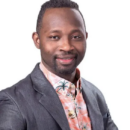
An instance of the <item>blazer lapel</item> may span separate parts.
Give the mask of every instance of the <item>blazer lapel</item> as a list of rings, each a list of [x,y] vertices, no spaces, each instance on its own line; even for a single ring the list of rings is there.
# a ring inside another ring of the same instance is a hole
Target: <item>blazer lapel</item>
[[[97,100],[95,97],[95,96],[92,91],[89,87],[92,87],[90,86],[86,86],[88,85],[84,83],[83,80],[82,78],[82,80],[83,95],[83,96],[87,106],[91,122],[92,126],[92,130],[104,130],[103,119],[98,105]]]
[[[43,73],[41,71],[39,67],[39,64],[37,64],[35,68],[31,74],[31,77],[34,84],[34,89],[41,94],[42,94],[42,96],[39,100],[39,101],[42,105],[50,114],[56,121],[58,123],[62,130],[70,130],[67,118],[66,117],[63,107],[58,96],[55,91],[51,85],[45,77]]]

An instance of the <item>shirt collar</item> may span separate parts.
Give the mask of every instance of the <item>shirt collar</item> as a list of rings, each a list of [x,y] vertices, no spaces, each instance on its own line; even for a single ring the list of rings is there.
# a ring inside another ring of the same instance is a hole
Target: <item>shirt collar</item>
[[[51,84],[54,88],[55,90],[57,86],[57,84],[61,81],[67,83],[68,86],[73,85],[75,85],[69,81],[58,76],[51,72],[44,66],[42,62],[39,64],[40,69],[44,74],[47,79]],[[81,81],[80,72],[78,68],[76,68],[76,76],[75,74],[76,82],[76,88],[80,90],[82,89],[81,86]]]

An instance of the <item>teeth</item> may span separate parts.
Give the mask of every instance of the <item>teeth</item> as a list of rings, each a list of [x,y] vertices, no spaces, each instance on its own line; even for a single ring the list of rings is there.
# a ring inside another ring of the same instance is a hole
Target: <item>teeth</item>
[[[73,59],[71,58],[62,58],[65,59]]]
[[[59,58],[57,59],[66,60],[70,60],[74,58]]]

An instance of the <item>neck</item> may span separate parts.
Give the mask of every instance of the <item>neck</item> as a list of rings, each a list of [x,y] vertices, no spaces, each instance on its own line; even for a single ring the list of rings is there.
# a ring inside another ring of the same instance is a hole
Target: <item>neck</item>
[[[64,75],[60,74],[61,75],[57,74],[58,76],[67,80],[70,81],[70,82],[75,84],[75,80],[76,70],[74,72],[68,75]]]
[[[42,64],[41,63],[42,67],[43,67],[51,72],[56,75],[71,82],[72,83],[74,83],[75,85],[76,79],[75,80],[76,73],[76,69],[70,74],[62,74],[57,72],[50,68],[48,68],[46,64],[43,64],[43,62],[41,62]]]

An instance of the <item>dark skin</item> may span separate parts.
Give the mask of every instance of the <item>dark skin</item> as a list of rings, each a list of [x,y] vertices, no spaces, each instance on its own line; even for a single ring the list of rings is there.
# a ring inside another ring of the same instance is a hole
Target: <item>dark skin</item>
[[[82,60],[85,54],[86,48],[86,41],[88,34],[86,33],[84,23],[82,18],[80,14],[76,9],[66,8],[51,8],[46,10],[42,21],[42,26],[38,35],[35,31],[35,33],[33,33],[32,37],[36,47],[41,50],[41,56],[42,62],[47,69],[53,73],[69,81],[74,83],[75,82],[75,78],[76,68]]]

